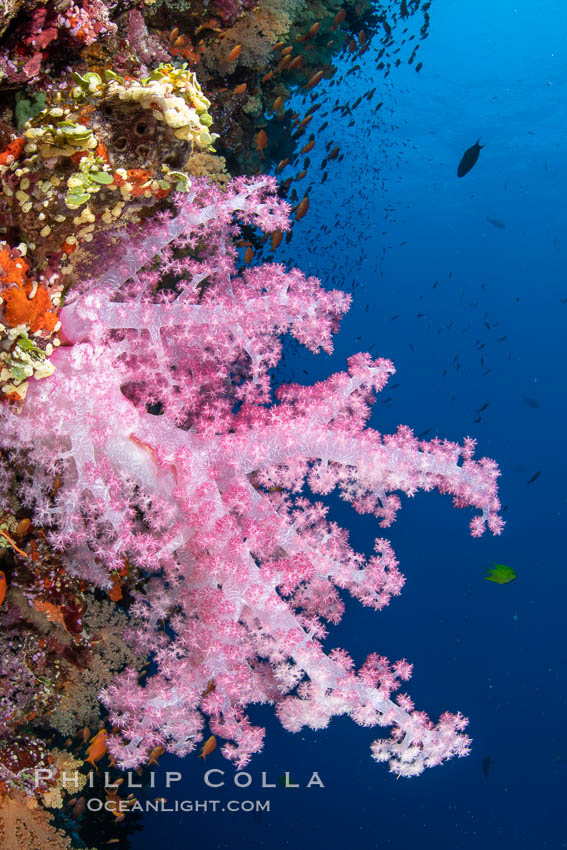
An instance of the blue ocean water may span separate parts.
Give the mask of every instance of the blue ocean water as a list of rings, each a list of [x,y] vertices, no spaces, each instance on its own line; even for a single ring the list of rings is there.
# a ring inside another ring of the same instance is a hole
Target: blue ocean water
[[[166,841],[173,847],[226,848],[431,848],[449,850],[563,848],[567,742],[562,723],[567,711],[563,611],[567,588],[564,547],[566,505],[564,436],[567,417],[564,376],[567,302],[564,193],[566,185],[567,7],[556,0],[433,0],[428,38],[419,47],[420,73],[403,62],[385,81],[372,48],[359,60],[360,70],[347,76],[348,63],[317,93],[331,96],[311,124],[318,140],[309,173],[317,175],[327,142],[340,145],[343,161],[329,163],[326,183],[312,182],[309,214],[295,225],[292,242],[278,249],[277,258],[353,294],[353,307],[341,326],[331,358],[289,346],[277,379],[311,383],[345,367],[347,356],[360,350],[392,359],[398,369],[376,404],[370,425],[386,433],[405,423],[418,434],[461,440],[466,434],[478,438],[477,456],[494,457],[502,468],[501,495],[507,525],[502,536],[473,539],[467,534],[471,511],[454,511],[448,498],[430,493],[405,501],[396,524],[385,534],[374,521],[334,502],[332,516],[350,530],[352,546],[369,553],[375,535],[390,538],[407,580],[403,593],[379,614],[349,600],[343,623],[332,630],[326,645],[348,648],[358,664],[372,651],[415,664],[407,689],[419,707],[436,719],[444,710],[461,711],[470,718],[471,755],[400,781],[370,758],[369,746],[378,734],[341,717],[321,732],[285,733],[267,708],[252,708],[251,717],[268,728],[265,748],[235,786],[235,771],[216,751],[207,760],[162,758],[155,785],[168,801],[192,800],[193,812],[148,814],[130,846],[141,850]],[[460,157],[478,138],[484,146],[476,166],[461,180],[455,175]],[[492,563],[511,565],[518,579],[502,587],[483,579]],[[346,106],[376,85],[376,96],[353,110],[326,113],[336,100]],[[165,789],[165,770],[180,771],[181,779]],[[296,788],[282,788],[278,781],[287,771]],[[323,785],[305,786],[315,771]]]

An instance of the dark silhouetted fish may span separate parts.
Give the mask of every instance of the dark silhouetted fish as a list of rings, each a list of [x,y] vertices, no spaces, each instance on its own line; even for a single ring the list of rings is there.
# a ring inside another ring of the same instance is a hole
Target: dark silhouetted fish
[[[473,168],[477,161],[479,156],[480,150],[484,147],[479,144],[480,139],[471,147],[465,151],[458,166],[457,175],[459,178],[464,176]]]
[[[482,760],[482,770],[485,778],[488,778],[491,769],[494,763],[490,755],[487,755]]]
[[[540,402],[536,399],[530,397],[522,396],[522,401],[529,407],[533,409],[536,409],[540,407]]]
[[[506,227],[505,223],[500,220],[491,218],[487,216],[486,221],[493,225],[495,228],[503,230],[507,228]]]

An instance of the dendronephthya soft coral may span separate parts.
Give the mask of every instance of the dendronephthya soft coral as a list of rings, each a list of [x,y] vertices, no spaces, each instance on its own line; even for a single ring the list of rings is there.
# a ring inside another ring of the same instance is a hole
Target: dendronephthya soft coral
[[[158,744],[182,756],[195,748],[207,719],[212,733],[227,740],[222,753],[241,767],[262,747],[264,730],[251,725],[245,713],[248,703],[271,702],[286,729],[325,727],[333,715],[348,714],[360,725],[394,726],[392,737],[375,743],[374,756],[405,776],[469,751],[463,716],[445,713],[436,726],[403,695],[392,697],[412,666],[372,654],[358,672],[346,651],[323,652],[324,622],[338,623],[343,609],[342,590],[379,610],[399,593],[404,581],[389,543],[377,538],[373,557],[365,558],[350,547],[347,533],[327,518],[327,508],[308,497],[337,490],[357,511],[374,514],[383,528],[391,524],[401,503],[395,491],[411,495],[422,489],[451,494],[456,507],[474,506],[482,512],[470,524],[475,537],[488,525],[499,534],[496,463],[472,458],[474,442],[419,441],[407,427],[385,436],[366,426],[370,403],[394,371],[391,362],[361,353],[350,358],[347,370],[311,387],[287,386],[272,398],[268,371],[281,357],[281,335],[288,332],[313,351],[332,349],[331,337],[350,302],[347,294],[323,291],[317,280],[275,264],[252,267],[240,278],[235,275],[234,218],[267,231],[286,230],[288,206],[276,197],[273,179],[234,180],[225,192],[198,180],[178,201],[176,217],[166,215],[115,246],[107,268],[72,296],[60,316],[67,343],[54,354],[55,375],[30,386],[26,407],[17,419],[3,412],[1,445],[25,449],[36,465],[33,494],[36,520],[51,529],[51,542],[64,550],[69,571],[109,588],[109,572],[127,558],[151,576],[130,610],[146,624],[131,633],[132,644],[154,653],[158,671],[142,686],[135,671],[123,673],[101,696],[119,730],[108,744],[121,767],[140,765]],[[47,489],[56,468],[64,482],[53,499]],[[170,633],[157,627],[168,617]]]

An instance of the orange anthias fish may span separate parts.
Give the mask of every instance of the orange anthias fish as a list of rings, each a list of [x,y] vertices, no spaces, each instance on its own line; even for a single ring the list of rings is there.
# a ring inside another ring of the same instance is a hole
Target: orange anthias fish
[[[299,204],[296,211],[296,219],[301,219],[307,212],[309,208],[309,200],[307,196],[304,197]]]
[[[332,30],[336,30],[340,24],[345,20],[346,16],[346,11],[342,8],[335,16],[333,23]]]
[[[268,137],[266,131],[262,129],[258,133],[256,139],[256,149],[258,152],[262,152],[266,149],[268,141]]]
[[[237,44],[229,53],[225,58],[225,62],[229,63],[237,59],[241,52],[242,48],[242,44]]]
[[[283,239],[283,234],[281,230],[277,230],[271,233],[271,245],[273,250],[277,249],[281,243]]]
[[[148,759],[147,766],[150,766],[151,764],[155,764],[159,766],[157,759],[165,753],[165,748],[160,745],[155,746],[149,754]]]
[[[310,77],[305,87],[308,90],[316,86],[323,78],[324,74],[324,70],[319,70]]]
[[[205,761],[207,755],[208,755],[214,751],[217,745],[215,736],[211,735],[203,745],[201,750],[200,757]]]
[[[102,758],[107,753],[107,746],[108,732],[106,729],[102,729],[92,738],[86,753],[87,757],[86,762],[92,764],[96,769],[96,762]]]
[[[6,594],[7,585],[5,573],[2,571],[0,571],[0,604],[1,606],[5,598]]]

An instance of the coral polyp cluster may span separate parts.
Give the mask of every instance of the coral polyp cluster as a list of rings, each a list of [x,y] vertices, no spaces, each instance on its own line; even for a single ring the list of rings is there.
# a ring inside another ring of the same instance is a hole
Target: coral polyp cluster
[[[26,123],[21,137],[4,152],[0,177],[4,194],[4,213],[28,244],[32,243],[36,264],[45,265],[55,254],[70,256],[80,244],[91,241],[96,231],[116,225],[117,219],[129,217],[172,192],[184,189],[190,180],[182,166],[194,151],[211,150],[216,134],[211,132],[210,102],[203,95],[194,74],[185,67],[174,68],[170,65],[159,65],[149,76],[138,79],[122,77],[107,70],[104,82],[97,73],[73,74],[73,84],[50,93],[49,105]],[[61,274],[69,273],[68,265],[61,265]]]

